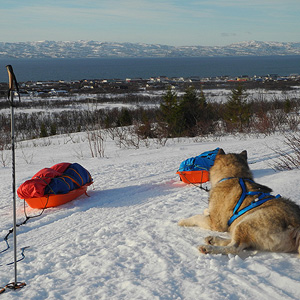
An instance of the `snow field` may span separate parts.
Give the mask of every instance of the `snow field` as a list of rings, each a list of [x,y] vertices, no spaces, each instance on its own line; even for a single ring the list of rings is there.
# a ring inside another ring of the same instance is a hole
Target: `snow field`
[[[29,220],[27,224],[18,228],[17,245],[19,258],[21,247],[30,246],[25,252],[26,259],[18,263],[18,279],[28,285],[19,291],[6,291],[0,299],[89,299],[143,299],[147,300],[192,299],[300,299],[300,261],[295,254],[268,253],[245,251],[239,256],[201,255],[196,247],[202,243],[205,236],[216,233],[196,228],[183,228],[176,225],[179,220],[201,212],[207,207],[208,194],[194,186],[181,183],[176,172],[182,160],[221,146],[227,152],[239,152],[246,149],[248,153],[249,163],[256,180],[273,188],[275,194],[279,193],[292,199],[300,205],[298,186],[300,171],[274,172],[270,165],[276,157],[272,148],[284,147],[282,135],[263,138],[243,138],[225,137],[217,141],[194,142],[190,139],[170,141],[162,148],[118,149],[113,141],[108,140],[105,145],[105,158],[90,158],[88,142],[81,138],[80,143],[64,143],[65,136],[51,138],[51,144],[47,146],[42,139],[39,147],[31,147],[29,143],[21,149],[17,148],[16,157],[17,187],[41,169],[62,162],[78,162],[91,173],[95,183],[88,190],[89,197],[83,196],[60,207],[47,209],[41,217]],[[12,226],[11,167],[0,167],[0,184],[2,192],[0,199],[0,237],[4,237]],[[9,241],[11,248],[0,256],[0,287],[14,280],[13,266],[4,265],[13,260],[13,243],[11,235]],[[17,217],[19,222],[24,219],[22,200],[17,199]],[[26,207],[27,215],[35,215],[41,211]],[[31,163],[27,164],[23,155],[34,155]],[[0,240],[0,251],[5,248],[5,242]],[[77,159],[79,148],[82,154],[81,159]]]

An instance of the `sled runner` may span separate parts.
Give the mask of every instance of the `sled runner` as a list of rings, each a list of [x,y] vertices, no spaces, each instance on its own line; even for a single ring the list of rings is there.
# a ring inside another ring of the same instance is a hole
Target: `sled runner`
[[[219,148],[214,149],[216,150],[207,151],[203,153],[198,156],[190,158],[182,162],[176,174],[180,176],[181,181],[189,184],[192,183],[204,183],[209,181],[209,169],[213,166],[215,158],[218,152]]]
[[[37,208],[42,209],[50,207],[55,207],[66,203],[86,193],[87,187],[93,183],[90,173],[80,165],[76,163],[73,164],[69,163],[62,163],[54,165],[50,168],[45,168],[41,170],[32,177],[32,179],[26,181],[18,188],[17,193],[20,198],[25,200],[28,205],[32,208]]]

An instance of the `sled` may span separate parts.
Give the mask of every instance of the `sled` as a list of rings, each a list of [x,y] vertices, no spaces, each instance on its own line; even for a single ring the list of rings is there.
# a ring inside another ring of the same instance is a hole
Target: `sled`
[[[65,194],[49,194],[41,197],[24,199],[28,205],[32,208],[41,209],[60,206],[73,200],[84,194],[86,194],[87,188],[91,183],[89,183],[80,187]]]
[[[195,157],[192,157],[187,159],[181,163],[179,168],[176,174],[180,175],[180,180],[187,184],[202,183],[209,181],[209,169],[213,166],[215,158],[220,148],[215,149],[210,151],[207,151]]]
[[[37,173],[30,179],[20,185],[17,191],[19,198],[24,199],[28,205],[32,208],[44,209],[46,208],[59,206],[75,199],[85,193],[86,195],[87,187],[93,183],[93,180],[90,174],[87,170],[77,163],[60,163],[48,168],[44,168]]]
[[[181,181],[188,184],[195,183],[204,183],[208,181],[209,181],[209,171],[204,170],[202,171],[179,171],[175,174],[178,174],[180,177]]]

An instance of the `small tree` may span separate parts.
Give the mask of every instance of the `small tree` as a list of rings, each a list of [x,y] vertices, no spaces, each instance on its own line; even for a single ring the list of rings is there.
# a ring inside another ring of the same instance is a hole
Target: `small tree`
[[[179,116],[179,108],[177,96],[177,93],[171,90],[171,88],[168,88],[167,92],[163,96],[162,100],[163,100],[160,106],[162,118],[162,121],[166,123],[167,125],[167,129],[168,135],[172,137],[177,136],[181,131],[181,120]]]
[[[207,104],[206,98],[202,89],[199,96],[196,91],[192,86],[186,90],[182,100],[179,106],[179,114],[182,121],[183,132],[190,136],[193,136],[211,131],[211,127],[213,120],[213,115],[211,106]]]
[[[47,130],[45,124],[46,123],[43,123],[41,124],[40,133],[40,137],[43,137],[41,138],[46,137],[48,136],[48,134]]]
[[[246,93],[244,88],[241,85],[236,88],[232,90],[227,102],[225,105],[225,115],[224,117],[226,121],[228,121],[238,127],[239,132],[243,132],[245,125],[248,125],[249,123],[250,118],[251,114],[250,109],[250,105],[247,100],[248,95]]]
[[[122,108],[120,116],[117,122],[117,126],[127,126],[132,125],[133,121],[132,113],[126,108]]]
[[[206,134],[214,131],[214,122],[217,118],[217,116],[213,109],[212,105],[207,102],[206,97],[204,93],[202,87],[200,92],[199,99],[199,114],[197,122],[197,128],[198,134]]]
[[[290,100],[291,99],[286,99],[284,102],[284,112],[288,114],[289,113],[291,112],[292,108],[292,104]]]
[[[56,135],[57,131],[57,129],[56,124],[52,123],[51,122],[50,131],[50,135]]]
[[[198,97],[194,88],[189,88],[186,90],[180,105],[180,112],[182,116],[184,129],[190,133],[195,126],[197,122],[198,119],[200,102]]]

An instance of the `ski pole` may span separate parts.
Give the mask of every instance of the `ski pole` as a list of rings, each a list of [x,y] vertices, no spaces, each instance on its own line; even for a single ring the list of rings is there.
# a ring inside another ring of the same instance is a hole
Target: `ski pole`
[[[17,250],[16,252],[17,245],[16,222],[16,195],[15,172],[15,141],[14,106],[14,89],[16,89],[18,93],[20,101],[20,95],[17,81],[11,65],[6,66],[9,78],[9,85],[8,98],[10,102],[11,112],[11,137],[12,159],[12,181],[13,203],[13,230],[14,252],[14,282],[10,284],[14,290],[22,287],[25,285],[22,283],[18,283],[17,278]]]

